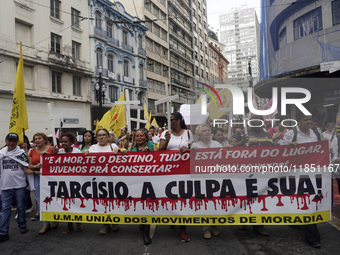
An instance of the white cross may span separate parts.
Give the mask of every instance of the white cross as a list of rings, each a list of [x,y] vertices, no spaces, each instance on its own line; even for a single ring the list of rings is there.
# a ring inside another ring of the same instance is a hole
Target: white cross
[[[131,121],[135,121],[137,124],[136,128],[139,129],[140,129],[140,123],[144,123],[145,124],[149,122],[146,120],[142,120],[140,117],[140,111],[142,110],[138,109],[137,110],[137,118],[131,118]]]
[[[43,121],[50,121],[51,128],[52,130],[53,140],[54,146],[57,146],[57,143],[55,131],[55,125],[54,121],[55,119],[59,119],[64,116],[63,115],[62,113],[54,115],[53,114],[52,110],[51,103],[47,103],[49,114],[50,115],[46,118],[40,119]]]
[[[137,105],[141,102],[137,101],[130,101],[129,94],[129,90],[127,89],[125,89],[125,100],[127,101],[119,101],[115,102],[115,104],[120,105],[126,105],[126,121],[128,129],[128,132],[131,133],[131,118],[130,105]]]
[[[168,129],[171,133],[171,129],[170,112],[170,105],[171,101],[172,101],[179,98],[179,96],[178,95],[170,96],[169,95],[168,83],[166,81],[165,84],[165,89],[166,97],[162,99],[155,101],[155,105],[160,105],[158,104],[166,103],[167,117],[168,127]]]

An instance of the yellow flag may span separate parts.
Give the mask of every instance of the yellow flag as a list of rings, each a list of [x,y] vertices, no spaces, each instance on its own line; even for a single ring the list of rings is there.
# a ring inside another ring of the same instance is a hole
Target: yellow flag
[[[126,127],[126,110],[125,105],[114,105],[110,110],[105,113],[101,120],[97,123],[96,127],[96,131],[100,128],[102,127],[108,129],[106,130],[111,131],[116,135],[114,136],[119,137],[121,128]],[[125,101],[125,97],[123,92],[123,94],[118,101]]]
[[[147,106],[148,105],[144,104],[144,120],[148,121],[145,126],[145,129],[149,130],[147,129],[149,129],[151,125],[150,126],[151,118],[151,111],[149,115],[148,113],[147,108]]]
[[[23,73],[23,67],[22,46],[20,41],[20,56],[16,75],[14,91],[13,97],[13,101],[11,115],[10,119],[9,132],[17,133],[19,137],[19,144],[23,143],[23,139],[24,131],[28,129],[28,123],[26,103],[25,94],[25,87]]]
[[[159,127],[159,126],[155,118],[154,117],[151,123],[151,125],[155,127],[156,131]]]

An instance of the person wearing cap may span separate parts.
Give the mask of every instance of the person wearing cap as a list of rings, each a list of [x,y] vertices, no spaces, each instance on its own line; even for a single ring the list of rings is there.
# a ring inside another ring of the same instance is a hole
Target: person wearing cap
[[[20,232],[23,234],[27,232],[26,224],[25,203],[26,178],[26,174],[34,174],[28,167],[28,159],[25,151],[19,148],[18,144],[19,138],[16,133],[9,133],[6,137],[6,147],[0,150],[0,164],[1,178],[0,182],[2,206],[0,228],[0,243],[9,239],[9,235],[8,235],[10,223],[12,201],[15,199],[17,203],[17,207],[18,217],[17,221]]]

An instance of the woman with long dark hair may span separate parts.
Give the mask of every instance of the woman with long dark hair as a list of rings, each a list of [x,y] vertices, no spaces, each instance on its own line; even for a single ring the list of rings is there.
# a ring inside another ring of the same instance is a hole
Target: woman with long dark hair
[[[96,141],[94,133],[90,130],[85,130],[83,133],[83,140],[79,148],[81,152],[84,152],[84,150],[88,150],[93,144],[96,144]]]
[[[159,150],[178,150],[181,154],[186,152],[190,147],[194,139],[192,133],[188,130],[186,128],[185,122],[182,115],[178,112],[173,112],[170,117],[171,125],[171,131],[164,131],[161,136],[160,141]],[[186,232],[186,226],[181,225],[179,231],[179,235],[182,242],[189,242],[190,239]]]

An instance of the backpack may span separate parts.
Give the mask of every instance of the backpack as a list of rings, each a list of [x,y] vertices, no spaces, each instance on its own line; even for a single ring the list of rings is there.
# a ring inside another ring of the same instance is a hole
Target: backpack
[[[295,142],[297,139],[297,128],[296,126],[292,129],[294,133],[294,135],[292,141],[293,142]],[[320,140],[321,142],[321,136],[319,132],[315,130],[312,129],[316,136],[317,136],[319,142]]]

